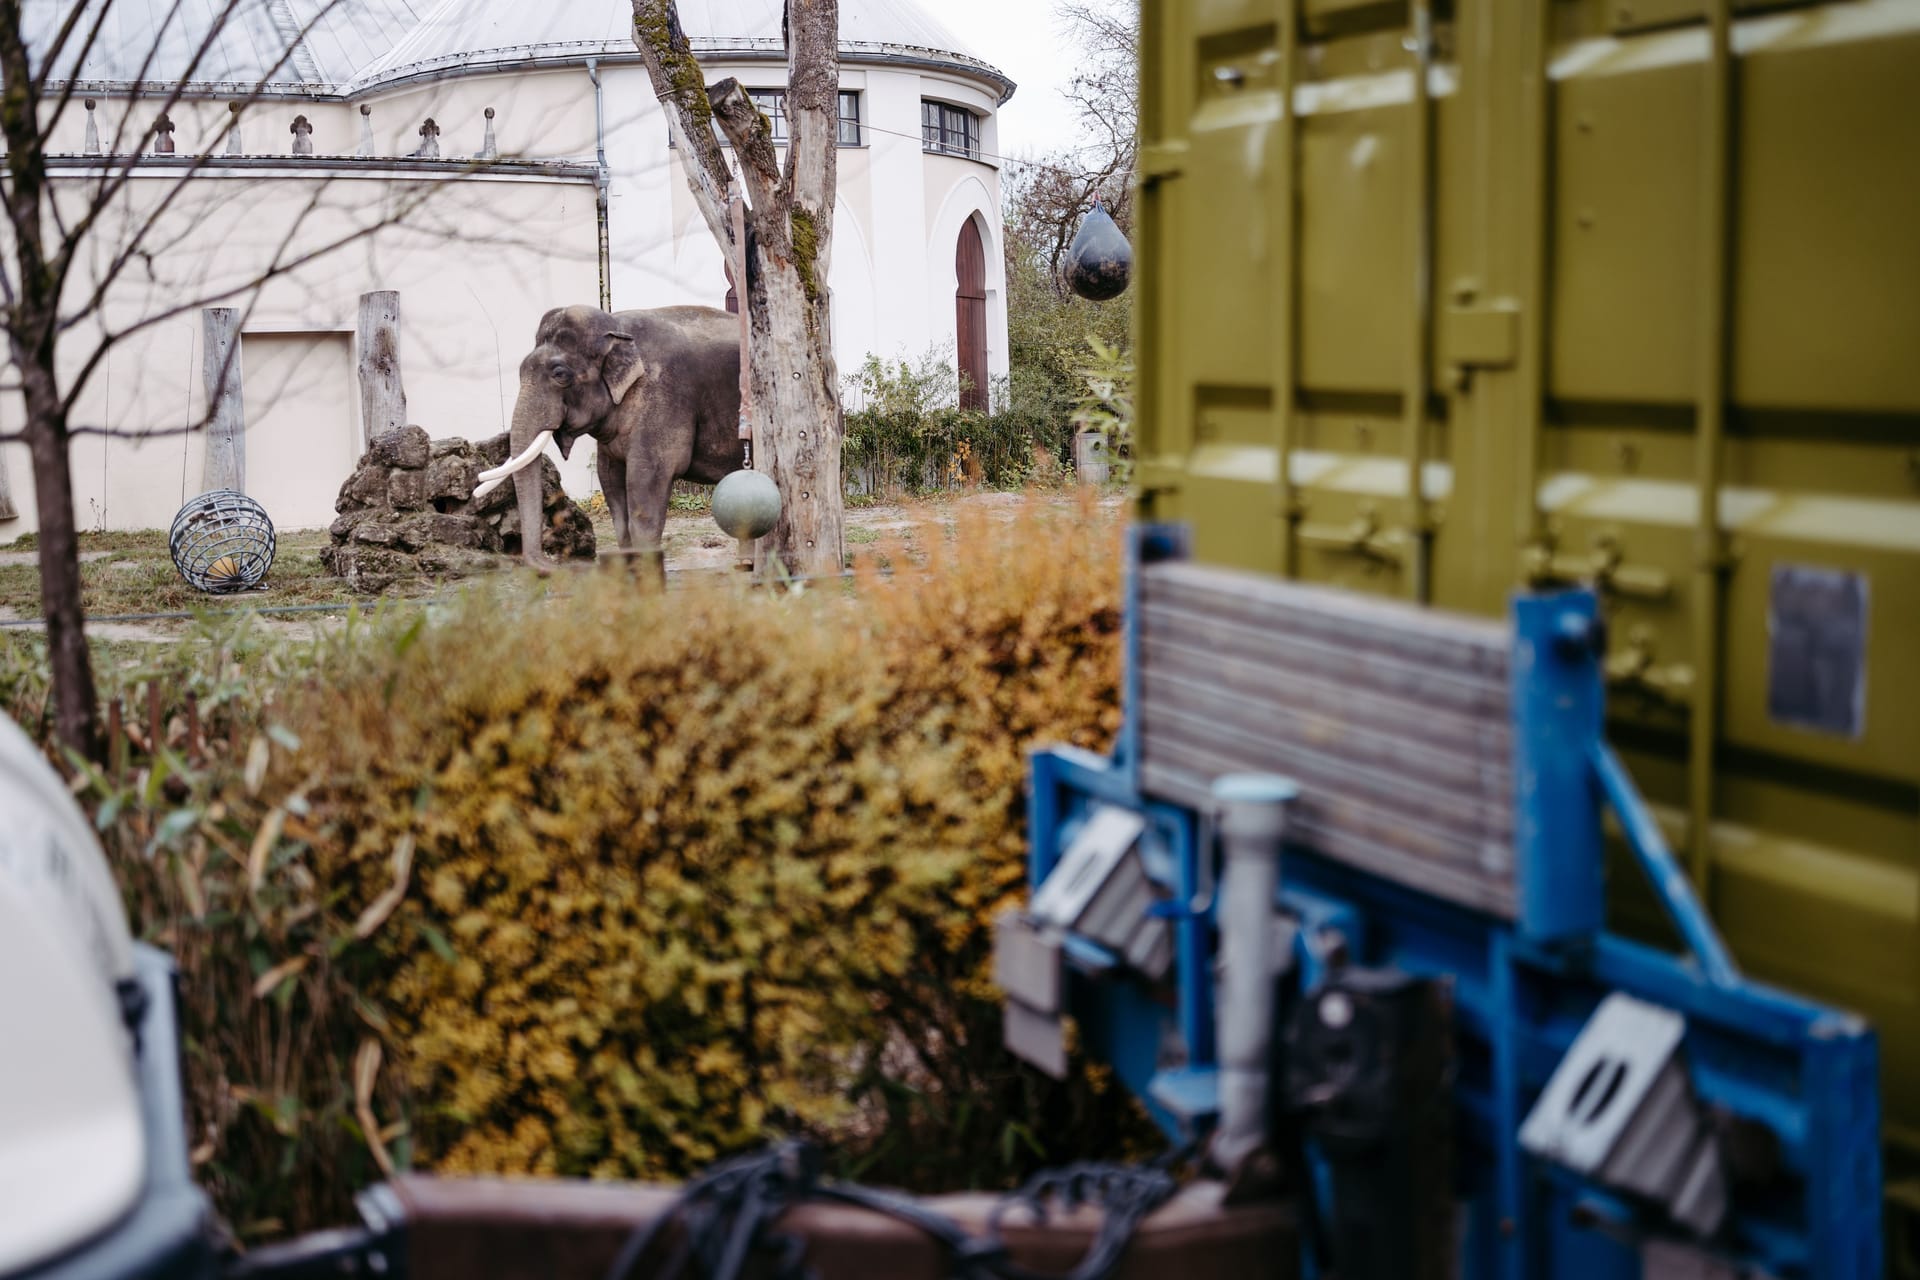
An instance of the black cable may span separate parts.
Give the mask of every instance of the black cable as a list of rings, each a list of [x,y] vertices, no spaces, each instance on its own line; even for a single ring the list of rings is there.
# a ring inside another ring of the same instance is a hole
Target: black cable
[[[690,1182],[667,1209],[632,1232],[607,1274],[607,1280],[629,1280],[670,1226],[679,1226],[679,1241],[659,1269],[646,1273],[655,1280],[678,1280],[694,1261],[703,1280],[738,1280],[754,1256],[774,1255],[771,1280],[814,1280],[804,1261],[805,1241],[795,1234],[772,1231],[773,1224],[795,1205],[809,1201],[841,1203],[892,1217],[922,1232],[948,1250],[954,1280],[1111,1280],[1139,1224],[1173,1195],[1179,1185],[1172,1171],[1191,1151],[1177,1148],[1144,1167],[1086,1162],[1040,1173],[994,1208],[985,1235],[975,1235],[956,1221],[906,1196],[851,1184],[820,1182],[820,1155],[807,1143],[794,1142],[719,1164]],[[1079,1264],[1063,1276],[1019,1267],[1008,1258],[999,1223],[1010,1210],[1022,1207],[1043,1226],[1054,1203],[1072,1209],[1089,1204],[1103,1209],[1103,1219]]]
[[[1026,1208],[1040,1226],[1047,1222],[1049,1202],[1057,1201],[1070,1210],[1083,1205],[1095,1205],[1105,1210],[1102,1222],[1080,1263],[1063,1278],[1008,1265],[1005,1272],[1010,1280],[1106,1280],[1114,1274],[1139,1223],[1173,1195],[1179,1185],[1167,1168],[1096,1163],[1077,1163],[1060,1170],[1043,1171],[996,1207],[988,1219],[990,1232],[998,1239],[1001,1219],[1014,1208]]]
[[[771,1225],[793,1205],[809,1197],[819,1177],[819,1155],[805,1143],[785,1143],[769,1151],[735,1158],[690,1181],[668,1208],[632,1233],[608,1273],[608,1280],[627,1280],[670,1224],[680,1225],[680,1240],[662,1268],[649,1274],[660,1280],[673,1280],[682,1275],[688,1262],[698,1260],[699,1275],[709,1280],[738,1280],[756,1251],[779,1255],[770,1280],[814,1280],[813,1273],[803,1265],[804,1242],[788,1234],[771,1232]]]

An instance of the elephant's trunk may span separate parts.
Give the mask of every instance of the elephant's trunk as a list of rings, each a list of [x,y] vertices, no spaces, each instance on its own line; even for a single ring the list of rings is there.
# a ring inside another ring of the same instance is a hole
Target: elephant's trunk
[[[530,564],[544,569],[548,564],[541,545],[544,526],[540,455],[556,429],[562,424],[564,408],[555,395],[532,388],[524,377],[511,421],[510,436],[511,460],[483,475],[489,483],[500,483],[510,474],[515,487],[524,559]]]

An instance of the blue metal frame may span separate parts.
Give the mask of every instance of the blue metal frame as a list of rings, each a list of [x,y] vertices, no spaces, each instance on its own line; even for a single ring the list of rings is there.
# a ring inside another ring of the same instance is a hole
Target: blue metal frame
[[[1592,594],[1578,591],[1515,600],[1514,713],[1519,920],[1496,919],[1297,849],[1286,853],[1279,906],[1299,922],[1303,982],[1313,982],[1334,937],[1355,962],[1450,978],[1454,992],[1461,1185],[1469,1207],[1462,1273],[1477,1280],[1632,1280],[1641,1273],[1638,1249],[1622,1243],[1660,1230],[1647,1210],[1527,1157],[1516,1137],[1533,1100],[1602,997],[1619,990],[1683,1014],[1692,1083],[1702,1102],[1766,1127],[1779,1142],[1782,1190],[1737,1200],[1733,1222],[1714,1248],[1730,1261],[1784,1277],[1862,1280],[1882,1274],[1876,1036],[1861,1020],[1742,978],[1602,732],[1603,681],[1598,613]],[[1210,881],[1204,815],[1142,796],[1138,784],[1138,565],[1183,552],[1179,532],[1152,526],[1134,531],[1127,582],[1125,724],[1113,758],[1062,747],[1032,756],[1030,875],[1043,881],[1092,804],[1120,804],[1147,815],[1153,849],[1146,866],[1167,891],[1177,935],[1171,1005],[1124,976],[1099,948],[1069,948],[1071,1005],[1089,1049],[1105,1059],[1171,1134],[1190,1136],[1212,1119],[1214,904],[1201,896]],[[1690,954],[1679,958],[1605,933],[1602,810],[1610,807]],[[1161,1045],[1177,1034],[1186,1062],[1168,1068]]]

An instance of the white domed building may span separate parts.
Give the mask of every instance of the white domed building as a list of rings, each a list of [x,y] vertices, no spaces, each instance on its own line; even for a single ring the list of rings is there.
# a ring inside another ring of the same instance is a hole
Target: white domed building
[[[506,429],[520,360],[547,308],[597,300],[617,309],[731,301],[721,256],[692,200],[660,106],[631,41],[626,0],[343,0],[254,0],[210,44],[163,0],[117,0],[103,37],[77,66],[68,56],[53,68],[49,93],[71,84],[75,100],[54,131],[53,184],[77,194],[119,157],[140,151],[116,216],[153,217],[164,252],[112,282],[100,322],[114,331],[151,320],[122,340],[81,401],[78,419],[151,439],[83,436],[74,445],[75,498],[83,528],[159,528],[201,486],[205,433],[180,430],[206,416],[206,325],[197,308],[166,316],[183,302],[239,287],[279,263],[272,281],[236,296],[246,418],[246,486],[283,528],[322,526],[366,438],[355,366],[360,295],[397,290],[407,417],[437,436],[483,437]],[[1014,87],[911,0],[841,0],[841,135],[830,273],[835,351],[844,374],[870,354],[906,359],[944,347],[981,394],[1007,367],[996,113]],[[753,92],[783,136],[781,0],[680,0],[681,19],[709,81],[732,75]],[[0,513],[0,543],[36,528],[24,447],[0,444],[17,514]],[[562,473],[577,496],[592,488],[591,451],[577,448]],[[44,47],[68,0],[27,0]],[[70,333],[62,363],[91,354],[92,322]],[[169,89],[184,79],[190,88],[164,122],[157,117]],[[350,241],[307,264],[303,252]]]

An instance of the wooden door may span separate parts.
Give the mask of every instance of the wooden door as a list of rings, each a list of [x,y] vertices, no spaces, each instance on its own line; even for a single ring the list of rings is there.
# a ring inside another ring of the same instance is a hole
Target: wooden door
[[[988,410],[988,375],[985,275],[985,255],[982,239],[976,222],[970,218],[962,227],[957,246],[956,339],[958,366],[961,377],[960,407],[964,409],[983,411]]]

